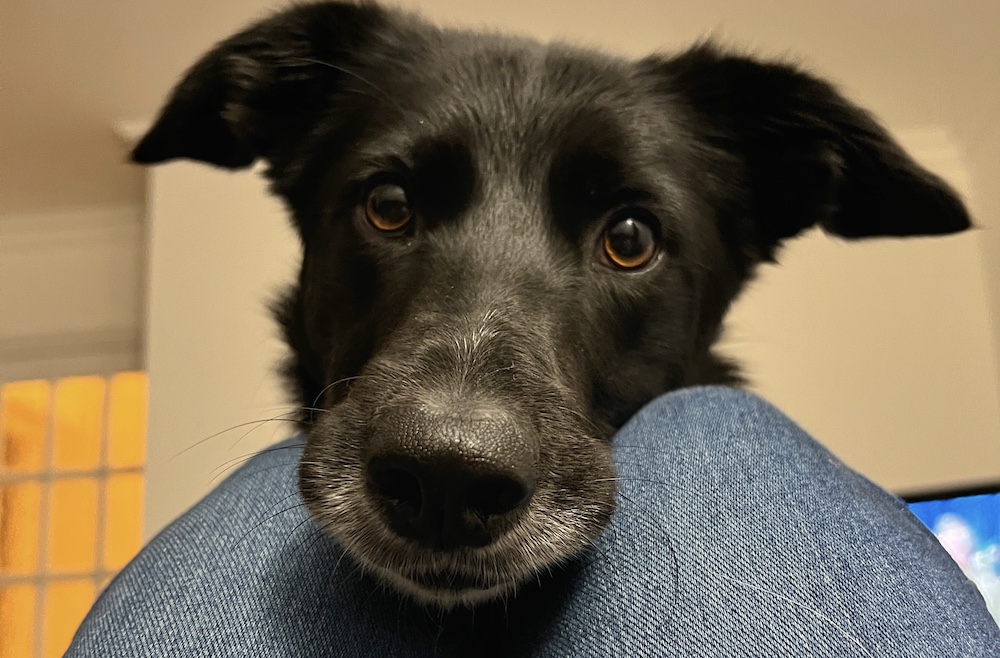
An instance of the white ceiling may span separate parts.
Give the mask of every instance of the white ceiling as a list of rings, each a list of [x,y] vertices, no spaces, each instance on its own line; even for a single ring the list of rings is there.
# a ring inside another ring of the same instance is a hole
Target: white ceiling
[[[1000,109],[1000,48],[995,31],[1000,24],[1000,1],[980,0],[953,3],[916,0],[727,0],[677,1],[631,0],[508,0],[413,0],[401,4],[418,7],[428,16],[455,24],[482,25],[592,45],[615,52],[638,54],[657,49],[675,49],[709,33],[768,54],[792,55],[813,69],[835,79],[854,97],[874,110],[896,130],[938,131],[951,137],[972,170],[972,181],[990,181],[996,196]],[[264,0],[4,0],[0,14],[0,216],[69,207],[139,203],[142,178],[136,169],[124,164],[125,150],[112,129],[120,121],[150,117],[177,76],[208,46],[278,4]]]

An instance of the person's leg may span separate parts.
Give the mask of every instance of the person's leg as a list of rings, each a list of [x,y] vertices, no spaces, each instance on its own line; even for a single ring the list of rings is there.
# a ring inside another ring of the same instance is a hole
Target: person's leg
[[[66,658],[117,656],[196,656],[200,657],[249,656],[288,658],[431,655],[424,650],[425,638],[418,636],[411,650],[405,624],[397,619],[403,609],[363,575],[318,529],[307,513],[297,490],[297,467],[303,441],[289,440],[257,455],[151,541],[102,593],[76,634]]]
[[[978,592],[934,538],[901,502],[849,469],[773,407],[746,392],[716,387],[674,392],[648,405],[616,435],[614,449],[619,475],[619,508],[594,560],[573,583],[559,615],[538,640],[543,655],[569,655],[574,638],[584,638],[593,655],[679,656],[847,656],[1000,657],[1000,632]]]
[[[404,602],[362,575],[311,523],[294,488],[298,448],[285,447],[260,455],[152,542],[104,593],[81,628],[68,655],[452,656],[489,654],[551,656],[1000,656],[1000,633],[974,589],[931,536],[900,502],[844,467],[777,411],[748,393],[706,387],[672,393],[649,404],[616,435],[614,449],[620,475],[618,509],[593,553],[504,604],[443,615]]]

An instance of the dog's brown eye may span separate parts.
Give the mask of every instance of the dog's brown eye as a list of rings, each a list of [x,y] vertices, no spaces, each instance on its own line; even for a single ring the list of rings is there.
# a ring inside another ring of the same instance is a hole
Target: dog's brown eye
[[[656,254],[656,239],[653,231],[648,224],[634,218],[628,217],[609,226],[605,231],[603,237],[603,249],[604,255],[611,265],[624,269],[636,269],[642,267],[650,262]]]
[[[390,184],[383,184],[376,187],[369,193],[365,206],[366,217],[370,224],[380,231],[387,232],[396,232],[404,228],[412,219],[413,215],[408,202],[405,190],[398,185]]]

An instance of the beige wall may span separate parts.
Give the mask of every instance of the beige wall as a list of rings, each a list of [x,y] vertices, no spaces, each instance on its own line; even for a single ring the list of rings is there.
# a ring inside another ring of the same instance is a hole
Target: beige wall
[[[903,493],[936,486],[1000,478],[1000,399],[986,293],[982,276],[981,236],[975,234],[939,239],[845,243],[815,232],[788,246],[779,266],[768,266],[728,318],[727,351],[744,363],[754,389],[782,409],[848,463],[887,488]]]
[[[791,244],[780,268],[769,268],[735,311],[727,344],[748,366],[756,387],[852,464],[886,486],[903,489],[1000,476],[1000,417],[996,344],[988,314],[992,302],[1000,318],[1000,293],[987,293],[985,269],[1000,292],[1000,244],[997,215],[1000,168],[996,159],[970,145],[970,126],[938,123],[937,103],[954,95],[949,77],[934,69],[932,54],[917,51],[928,43],[964,45],[961,33],[916,41],[909,33],[931,26],[895,25],[891,16],[858,19],[830,7],[835,3],[743,2],[670,3],[632,0],[628,2],[418,2],[430,16],[454,23],[483,24],[549,37],[560,36],[630,54],[680,46],[713,30],[770,53],[793,52],[845,85],[848,91],[915,142],[923,157],[966,191],[986,230],[952,239],[843,245],[815,235]],[[284,400],[270,370],[281,351],[262,304],[294,268],[296,245],[276,203],[264,197],[262,184],[252,176],[223,174],[190,164],[177,164],[150,173],[149,200],[151,271],[148,328],[151,393],[147,533],[152,533],[202,495],[213,483],[219,468],[290,431],[268,425],[243,436],[251,426],[208,439],[215,432],[280,413]],[[879,43],[880,38],[892,44],[885,57],[922,58],[912,77],[885,83],[870,59],[859,58],[854,42]],[[856,14],[866,4],[849,3]]]
[[[147,349],[150,395],[147,466],[147,501],[145,525],[148,537],[202,496],[232,464],[291,431],[277,422],[258,424],[250,422],[275,417],[289,410],[273,371],[283,352],[266,309],[269,298],[285,281],[290,281],[298,261],[298,245],[278,203],[265,194],[263,182],[251,174],[228,174],[187,162],[158,168],[149,176],[149,271]]]

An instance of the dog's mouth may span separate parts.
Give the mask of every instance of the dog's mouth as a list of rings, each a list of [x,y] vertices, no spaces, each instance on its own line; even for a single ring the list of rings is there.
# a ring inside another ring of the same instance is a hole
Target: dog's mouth
[[[447,609],[457,606],[469,606],[499,598],[514,592],[520,583],[520,579],[508,580],[487,577],[483,574],[462,572],[457,570],[415,571],[406,574],[377,565],[369,565],[376,574],[399,590],[408,594],[419,603]]]
[[[496,582],[491,582],[479,576],[459,573],[437,572],[412,573],[408,578],[418,585],[433,590],[452,590],[456,591],[471,590],[488,590],[498,586]]]

